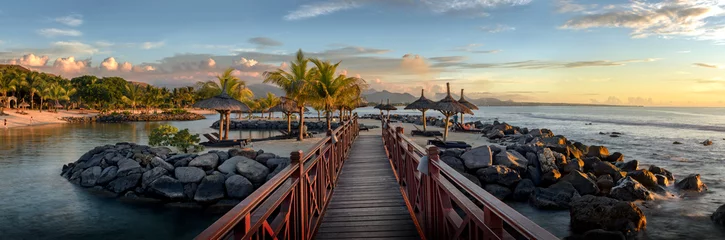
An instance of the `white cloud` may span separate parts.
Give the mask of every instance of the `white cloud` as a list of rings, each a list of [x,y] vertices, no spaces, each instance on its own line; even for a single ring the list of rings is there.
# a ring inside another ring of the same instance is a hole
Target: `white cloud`
[[[145,42],[141,44],[141,48],[144,49],[152,49],[161,47],[165,45],[165,42],[161,41],[157,42]]]
[[[201,61],[200,65],[200,69],[212,69],[216,67],[216,61],[214,59],[210,58],[209,59]]]
[[[443,12],[458,11],[472,9],[495,8],[495,7],[510,6],[525,5],[529,4],[532,0],[421,0],[421,2],[427,4],[432,11],[437,12]]]
[[[46,29],[42,29],[38,30],[38,34],[39,34],[46,37],[69,36],[73,36],[74,37],[83,35],[82,34],[82,32],[72,29],[62,29],[52,28],[48,28]]]
[[[330,14],[339,11],[351,9],[362,6],[355,1],[333,1],[313,4],[308,4],[300,6],[297,10],[293,11],[283,17],[288,20],[298,20],[302,19],[315,17]]]
[[[132,71],[132,70],[134,66],[129,62],[123,62],[123,63],[119,65],[119,70],[125,72],[127,72]]]
[[[721,69],[724,67],[712,64],[700,63],[695,63],[692,65],[705,68],[717,69]]]
[[[100,65],[100,68],[104,70],[110,71],[114,71],[118,70],[119,64],[115,59],[114,57],[110,57],[105,59],[104,59]]]
[[[60,58],[56,59],[52,67],[64,73],[79,73],[84,71],[86,67],[88,67],[90,64],[89,60],[82,60],[76,61],[74,57],[73,56],[66,58]]]
[[[55,18],[54,20],[59,23],[75,27],[80,25],[83,24],[82,16],[78,14],[72,14],[67,16]]]
[[[491,33],[497,33],[502,32],[513,31],[516,29],[513,27],[501,24],[498,24],[494,26],[484,26],[479,28],[482,30]]]
[[[37,56],[31,53],[32,54],[28,54],[16,59],[12,59],[8,61],[7,62],[7,63],[25,66],[34,67],[45,66],[50,58],[47,56]]]
[[[98,41],[94,43],[96,44],[95,45],[99,47],[110,47],[115,45],[115,44],[110,42],[104,41]]]
[[[92,55],[98,52],[99,50],[87,44],[75,41],[69,42],[63,41],[59,41],[51,44],[53,49],[57,49],[57,52],[70,53],[76,55]]]
[[[252,67],[256,65],[259,62],[253,59],[247,59],[243,57],[239,60],[234,62],[235,65],[239,65],[247,67]]]

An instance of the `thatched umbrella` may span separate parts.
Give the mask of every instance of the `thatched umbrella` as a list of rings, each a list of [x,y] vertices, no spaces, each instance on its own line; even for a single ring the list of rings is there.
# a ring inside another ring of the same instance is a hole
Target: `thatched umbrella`
[[[388,111],[387,112],[388,118],[390,117],[390,113],[391,109],[393,111],[398,109],[394,106],[390,104],[390,100],[388,98],[387,100],[387,104],[383,105],[380,107],[381,111],[384,110]]]
[[[208,109],[215,110],[220,113],[219,130],[219,134],[224,137],[221,139],[228,139],[228,135],[230,122],[229,114],[230,116],[231,111],[249,111],[250,109],[247,105],[233,98],[227,94],[225,88],[223,88],[220,94],[211,98],[202,100],[195,103],[193,106],[197,108]],[[226,121],[226,129],[224,129],[224,124]],[[224,131],[224,135],[222,135],[222,131]]]
[[[464,98],[464,89],[461,89],[461,92],[460,99],[457,101],[467,107],[471,110],[478,110],[479,108],[474,104],[470,102]],[[464,113],[461,113],[461,121],[460,121],[463,125],[464,121]]]
[[[64,107],[63,105],[62,105],[58,102],[56,102],[54,106],[55,110],[56,114],[57,113],[57,109],[60,109]]]
[[[379,109],[380,111],[381,119],[383,114],[381,107],[384,106],[383,101],[381,98],[380,104],[379,104],[373,107],[376,109]]]
[[[23,110],[23,111],[27,110],[25,108],[29,107],[31,105],[27,104],[29,103],[23,102],[17,106],[24,109]]]
[[[450,84],[446,82],[447,88],[447,96],[443,99],[435,103],[435,107],[433,109],[441,112],[445,116],[445,120],[444,122],[445,126],[443,138],[443,141],[446,141],[448,132],[448,125],[450,117],[458,113],[463,113],[474,114],[469,108],[452,98],[450,94]]]
[[[288,124],[287,133],[291,132],[291,115],[295,113],[299,113],[299,108],[298,110],[296,101],[286,97],[280,97],[280,103],[269,109],[270,112],[281,112],[286,116]]]
[[[436,103],[428,99],[424,96],[424,89],[421,89],[421,95],[419,99],[408,105],[403,109],[413,109],[418,110],[422,112],[423,127],[423,131],[426,131],[426,117],[425,112],[428,110],[433,108],[435,104]]]

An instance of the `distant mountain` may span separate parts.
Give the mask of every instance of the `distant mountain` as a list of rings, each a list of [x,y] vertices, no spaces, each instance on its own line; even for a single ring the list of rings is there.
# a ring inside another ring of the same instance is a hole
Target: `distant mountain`
[[[380,103],[380,101],[386,102],[389,98],[391,103],[411,103],[419,98],[407,93],[395,93],[384,90],[379,92],[372,90],[375,92],[365,91],[368,93],[364,93],[363,96],[369,103]]]
[[[25,67],[19,65],[5,64],[0,64],[0,70],[7,69],[13,69],[18,70],[21,72],[26,72],[26,73],[31,71],[31,70]]]
[[[284,96],[285,92],[280,88],[276,86],[260,83],[262,84],[253,84],[248,86],[249,89],[253,92],[255,97],[258,97],[265,96],[269,91],[277,96]]]

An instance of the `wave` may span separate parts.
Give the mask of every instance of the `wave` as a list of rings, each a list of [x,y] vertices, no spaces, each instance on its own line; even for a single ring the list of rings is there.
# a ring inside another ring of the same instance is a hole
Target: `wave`
[[[641,122],[622,120],[613,120],[593,119],[578,117],[565,117],[547,116],[530,113],[519,113],[518,114],[533,118],[553,120],[584,122],[601,123],[622,125],[641,126],[653,126],[666,128],[679,129],[688,129],[708,131],[721,132],[725,132],[725,126],[703,125],[698,124],[676,123],[654,122]]]

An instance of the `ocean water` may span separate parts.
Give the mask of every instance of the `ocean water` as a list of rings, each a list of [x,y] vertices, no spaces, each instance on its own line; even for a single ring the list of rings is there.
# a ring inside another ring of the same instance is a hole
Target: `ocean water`
[[[636,159],[640,161],[640,168],[645,168],[653,164],[672,171],[677,180],[694,173],[701,174],[701,179],[708,187],[709,191],[700,195],[657,200],[641,206],[647,217],[647,229],[643,234],[643,238],[650,239],[725,239],[725,229],[712,223],[709,218],[710,214],[725,203],[725,139],[725,108],[662,108],[640,107],[543,107],[483,107],[474,111],[474,115],[466,115],[465,120],[491,122],[496,119],[516,126],[532,128],[547,128],[572,140],[580,141],[588,145],[603,145],[608,147],[610,152],[622,152],[625,156],[625,161]],[[531,208],[527,204],[511,203],[513,207],[559,237],[569,236],[569,211],[542,211]],[[367,108],[358,110],[359,114],[379,113],[378,109]],[[622,132],[622,136],[616,139],[598,132]],[[392,114],[421,114],[414,110],[393,111]],[[709,138],[715,143],[711,146],[704,146],[700,143]],[[438,112],[428,111],[426,116],[441,116]],[[672,145],[674,141],[682,142],[682,145]]]
[[[189,128],[192,133],[215,132],[208,127],[218,119],[218,115],[208,115],[206,120],[183,122],[150,122],[95,124],[68,124],[39,126],[10,129],[0,129],[0,239],[191,239],[220,217],[220,213],[166,207],[150,204],[125,203],[114,198],[103,197],[71,183],[60,176],[61,167],[67,163],[76,161],[81,155],[97,146],[119,142],[133,142],[146,145],[151,129],[163,123],[171,124],[181,129]],[[236,138],[260,138],[278,135],[277,131],[231,131],[230,136]]]

